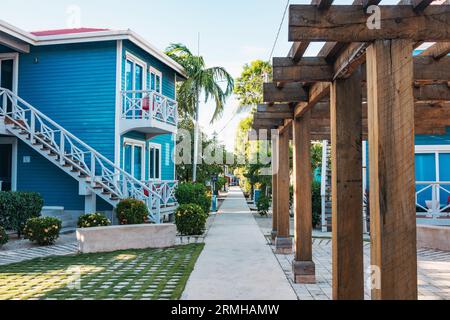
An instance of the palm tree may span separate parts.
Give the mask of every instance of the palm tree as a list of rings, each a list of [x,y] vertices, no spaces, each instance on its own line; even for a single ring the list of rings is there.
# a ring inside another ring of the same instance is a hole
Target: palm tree
[[[187,78],[177,89],[177,95],[179,104],[179,108],[182,114],[193,116],[195,120],[194,143],[193,176],[193,181],[196,182],[196,175],[198,151],[199,127],[199,103],[202,92],[205,98],[205,104],[211,97],[215,102],[215,108],[211,123],[217,120],[222,115],[226,99],[233,93],[234,81],[231,75],[222,67],[213,67],[207,68],[204,60],[202,56],[193,55],[191,51],[183,44],[171,44],[166,50],[166,54],[181,65],[185,69]]]

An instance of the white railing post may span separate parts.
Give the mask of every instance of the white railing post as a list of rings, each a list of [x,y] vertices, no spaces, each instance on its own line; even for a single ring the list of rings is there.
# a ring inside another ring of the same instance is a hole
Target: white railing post
[[[92,151],[91,153],[91,185],[93,186],[95,185],[96,169],[96,157],[94,153]]]
[[[326,217],[326,193],[327,171],[328,161],[327,152],[328,142],[327,140],[323,140],[322,145],[322,158],[321,179],[321,218],[322,232],[327,232]]]
[[[156,224],[160,224],[161,222],[161,214],[160,216],[161,210],[161,198],[157,198],[156,207],[156,214],[155,216]]]
[[[2,108],[5,115],[7,114],[7,95],[5,91],[3,91],[3,100],[2,104],[3,104]]]
[[[64,132],[61,131],[60,134],[60,158],[59,160],[61,165],[64,165],[65,161],[65,136]]]
[[[433,219],[436,219],[440,214],[440,204],[438,199],[439,197],[437,193],[439,192],[439,189],[437,184],[433,184],[432,189],[432,205],[431,212]]]
[[[30,142],[33,143],[34,143],[35,127],[35,115],[33,111],[31,111],[30,118]]]

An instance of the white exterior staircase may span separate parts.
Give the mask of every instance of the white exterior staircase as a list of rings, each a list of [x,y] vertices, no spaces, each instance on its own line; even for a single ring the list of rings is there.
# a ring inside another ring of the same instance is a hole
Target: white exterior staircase
[[[160,223],[161,197],[152,187],[138,180],[82,141],[8,89],[0,88],[0,116],[4,117],[5,126],[8,131],[76,180],[87,188],[110,204],[115,207],[121,199],[133,198],[143,201],[149,209],[149,218],[152,222]]]

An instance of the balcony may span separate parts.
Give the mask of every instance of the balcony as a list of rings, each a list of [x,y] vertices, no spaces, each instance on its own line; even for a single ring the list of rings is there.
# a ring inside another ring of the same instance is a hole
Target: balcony
[[[120,130],[121,134],[131,131],[136,131],[148,134],[152,136],[177,132],[178,113],[176,101],[160,94],[154,91],[122,91],[121,98],[122,112],[120,122]]]

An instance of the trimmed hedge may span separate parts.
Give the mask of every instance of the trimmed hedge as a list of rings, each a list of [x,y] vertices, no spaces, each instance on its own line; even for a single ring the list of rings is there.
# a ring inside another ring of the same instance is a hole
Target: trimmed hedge
[[[111,225],[111,221],[107,218],[101,213],[93,213],[91,214],[85,214],[81,215],[78,219],[77,226],[79,228],[87,228],[98,227],[107,226]]]
[[[6,233],[5,229],[1,226],[0,227],[0,247],[8,242],[9,239],[7,234]]]
[[[115,210],[119,223],[122,225],[143,224],[148,222],[148,216],[149,214],[148,209],[145,203],[139,200],[131,198],[129,198],[120,201],[117,205]]]
[[[61,220],[57,218],[51,217],[38,217],[36,218],[31,218],[27,221],[25,226],[24,231],[25,238],[31,241],[35,242],[40,245],[49,245],[54,244],[57,239],[58,239],[62,224]]]
[[[267,216],[270,206],[270,198],[264,195],[261,195],[258,200],[256,204],[258,212],[261,216]]]
[[[208,216],[199,205],[193,204],[184,204],[179,206],[175,213],[175,223],[177,227],[178,232],[182,235],[201,235],[205,231],[206,223]]]
[[[211,206],[211,197],[208,193],[207,187],[202,184],[198,183],[181,183],[177,188],[175,194],[177,201],[180,205],[187,204],[196,204],[200,206],[205,213],[209,213]]]
[[[23,230],[28,219],[35,217],[39,217],[44,203],[43,199],[39,193],[31,192],[0,192],[0,223],[5,229],[16,231],[20,236],[23,232]]]

